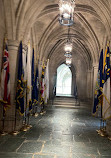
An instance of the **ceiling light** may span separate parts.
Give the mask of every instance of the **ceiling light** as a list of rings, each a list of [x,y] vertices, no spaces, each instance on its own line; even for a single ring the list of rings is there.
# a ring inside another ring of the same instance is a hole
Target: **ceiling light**
[[[59,19],[60,24],[69,26],[73,24],[74,22],[74,14],[75,0],[60,0],[59,3],[60,16]]]

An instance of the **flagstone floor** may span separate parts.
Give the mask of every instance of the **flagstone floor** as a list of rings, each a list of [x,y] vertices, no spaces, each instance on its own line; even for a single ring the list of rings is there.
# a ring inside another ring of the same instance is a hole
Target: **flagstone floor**
[[[111,158],[111,142],[107,138],[98,136],[95,130],[99,128],[99,123],[100,123],[99,119],[95,118],[91,116],[91,110],[87,107],[90,106],[88,103],[81,103],[77,105],[77,103],[72,99],[66,99],[62,100],[61,98],[55,100],[54,105],[47,108],[46,114],[42,115],[40,115],[36,118],[32,117],[31,119],[31,123],[33,126],[29,131],[25,132],[21,132],[19,135],[15,136],[8,135],[0,137],[0,158]],[[69,107],[67,106],[70,105]]]

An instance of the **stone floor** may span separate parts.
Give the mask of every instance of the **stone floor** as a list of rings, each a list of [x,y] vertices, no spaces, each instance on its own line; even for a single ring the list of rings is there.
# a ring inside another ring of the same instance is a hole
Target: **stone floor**
[[[78,104],[74,100],[69,98],[67,101],[67,99],[61,100],[60,98],[56,100],[55,99],[54,105],[49,107],[47,107],[47,111],[45,115],[40,115],[36,118],[32,117],[31,119],[31,123],[33,126],[29,131],[25,132],[21,132],[19,135],[15,136],[8,135],[0,137],[0,158],[111,158],[111,142],[107,138],[98,136],[95,130],[99,128],[99,123],[100,123],[99,119],[95,118],[91,116],[91,110],[87,107],[90,106],[88,103],[82,103]]]

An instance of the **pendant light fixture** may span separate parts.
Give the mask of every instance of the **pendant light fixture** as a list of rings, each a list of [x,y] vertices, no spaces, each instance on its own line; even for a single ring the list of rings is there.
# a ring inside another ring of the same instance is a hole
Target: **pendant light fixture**
[[[68,66],[71,65],[72,59],[72,54],[71,54],[73,46],[70,36],[70,26],[68,26],[68,35],[67,44],[66,42],[64,48],[65,52],[64,56],[66,57],[66,63]]]
[[[73,24],[74,22],[74,12],[75,4],[75,0],[59,0],[59,6],[60,14],[59,21],[61,25],[64,25],[69,26]]]

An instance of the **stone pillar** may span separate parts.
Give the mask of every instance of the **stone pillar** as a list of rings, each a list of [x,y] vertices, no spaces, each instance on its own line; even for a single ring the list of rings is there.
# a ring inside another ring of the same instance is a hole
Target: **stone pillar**
[[[10,77],[11,91],[11,105],[14,105],[15,103],[15,98],[16,86],[17,74],[18,68],[17,70],[18,67],[17,66],[18,62],[17,64],[18,58],[18,52],[19,42],[17,41],[11,41],[11,39],[8,43],[9,55],[10,69]]]
[[[93,93],[92,95],[93,89],[93,84],[92,86],[93,82],[93,71],[92,70],[88,70],[87,73],[87,95],[88,99],[92,99],[93,97]]]
[[[110,138],[111,136],[111,119],[107,120],[106,126],[106,130]]]
[[[93,83],[93,87],[92,89],[93,95],[93,103],[92,107],[94,104],[94,93],[97,79],[98,67],[98,65],[94,65],[96,66],[93,66],[93,81],[92,79]]]
[[[50,74],[49,79],[49,84],[50,82],[49,90],[49,94],[50,100],[52,100],[54,96],[53,92],[54,94],[54,86],[56,86],[56,78],[57,74],[53,72],[50,72],[49,76]]]
[[[94,66],[93,69],[93,92],[94,92],[96,84],[97,79],[98,67],[99,66]]]
[[[17,74],[18,68],[17,70],[18,66],[17,68],[18,63],[17,65],[18,57],[18,49],[19,43],[18,41],[8,40],[8,44],[9,56],[10,72],[10,80],[11,96],[11,106],[8,110],[7,108],[5,120],[5,131],[10,132],[14,130],[14,126],[15,114],[15,106],[16,108],[15,100],[16,88]],[[18,119],[16,120],[19,120],[17,124],[18,124],[18,126],[21,126],[22,124],[20,125],[20,118],[21,118],[18,114]],[[2,130],[2,121],[0,126],[1,128]]]
[[[72,85],[71,85],[71,95],[73,95],[74,96],[74,86],[75,86],[75,79],[76,78],[75,75],[72,73]],[[72,71],[71,71],[72,72]]]

